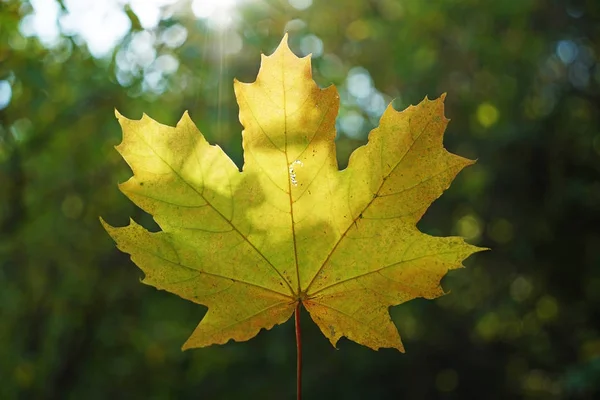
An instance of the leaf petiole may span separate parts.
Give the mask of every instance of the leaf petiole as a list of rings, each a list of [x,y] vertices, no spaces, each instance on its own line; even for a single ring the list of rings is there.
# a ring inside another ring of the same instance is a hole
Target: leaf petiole
[[[296,345],[297,349],[297,400],[301,400],[302,382],[302,343],[301,338],[300,315],[300,308],[302,302],[298,301],[294,312],[295,318]]]

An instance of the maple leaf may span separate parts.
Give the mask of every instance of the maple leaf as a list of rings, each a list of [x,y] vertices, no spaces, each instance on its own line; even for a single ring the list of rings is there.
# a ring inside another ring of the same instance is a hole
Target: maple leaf
[[[445,151],[441,141],[448,121],[443,115],[443,97],[397,112],[389,105],[367,143],[352,153],[347,169],[338,171],[334,140],[339,98],[334,86],[320,90],[312,79],[310,57],[298,58],[289,49],[286,36],[273,55],[264,56],[255,83],[234,82],[243,130],[244,166],[241,172],[218,146],[207,143],[186,112],[175,128],[163,125],[144,115],[141,120],[130,120],[116,113],[123,130],[123,142],[116,147],[133,170],[134,176],[120,186],[121,191],[156,220],[162,231],[151,233],[133,221],[127,227],[115,228],[101,221],[115,242],[146,273],[143,282],[208,307],[208,312],[184,345],[184,349],[253,338],[262,327],[268,329],[289,319],[300,301],[314,320],[333,345],[343,336],[371,348],[389,347],[404,351],[399,335],[389,315],[388,308],[418,297],[431,299],[444,294],[439,282],[449,269],[458,268],[467,256],[482,249],[468,244],[460,237],[434,237],[420,232],[415,226],[428,207],[449,185],[459,171],[474,162]]]

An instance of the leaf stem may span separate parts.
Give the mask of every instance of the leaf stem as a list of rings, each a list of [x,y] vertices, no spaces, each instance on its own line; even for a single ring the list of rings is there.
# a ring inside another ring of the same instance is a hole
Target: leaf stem
[[[301,338],[300,315],[300,311],[301,301],[298,301],[295,311],[295,328],[296,336],[297,358],[297,400],[301,400],[302,384],[302,343]]]

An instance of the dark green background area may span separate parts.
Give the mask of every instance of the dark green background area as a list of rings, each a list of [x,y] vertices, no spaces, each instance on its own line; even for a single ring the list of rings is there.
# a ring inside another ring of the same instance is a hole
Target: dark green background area
[[[352,139],[342,131],[337,142],[341,168],[352,150],[363,143],[379,117],[349,95],[348,72],[369,73],[375,88],[399,109],[447,91],[446,114],[451,120],[444,143],[450,151],[479,161],[461,173],[449,190],[430,209],[418,226],[432,235],[462,235],[474,244],[494,249],[468,258],[466,269],[449,272],[442,285],[450,294],[434,301],[415,300],[389,310],[404,340],[406,355],[390,349],[375,352],[343,339],[335,351],[304,312],[305,399],[600,399],[600,3],[596,1],[484,0],[315,0],[307,10],[296,10],[283,0],[272,0],[242,4],[239,22],[226,32],[213,31],[189,12],[172,14],[150,32],[157,38],[174,26],[186,28],[187,40],[174,48],[156,42],[156,55],[170,54],[180,63],[176,71],[164,76],[160,89],[149,88],[145,75],[151,70],[137,67],[124,78],[118,61],[142,30],[134,11],[127,10],[133,28],[105,59],[94,59],[80,38],[64,35],[55,46],[44,47],[36,37],[23,37],[19,24],[31,10],[26,1],[0,0],[0,81],[9,82],[13,96],[0,113],[0,399],[292,399],[295,395],[295,346],[292,320],[249,341],[182,352],[180,348],[207,309],[140,283],[141,273],[125,254],[119,252],[98,221],[100,214],[112,225],[125,225],[130,217],[150,228],[156,225],[119,192],[116,185],[130,177],[130,170],[113,148],[122,136],[113,109],[133,119],[145,112],[162,123],[174,124],[186,109],[210,142],[220,144],[239,166],[243,159],[232,80],[253,81],[262,53],[271,53],[288,27],[291,47],[300,56],[307,37],[322,40],[324,52],[313,59],[314,77],[321,86],[335,84],[343,95],[340,117],[363,116],[365,123]],[[231,55],[219,51],[235,35],[243,40],[241,51]]]

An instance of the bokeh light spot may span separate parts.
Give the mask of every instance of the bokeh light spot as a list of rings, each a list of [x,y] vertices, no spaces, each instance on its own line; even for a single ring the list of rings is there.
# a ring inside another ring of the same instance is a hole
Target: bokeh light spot
[[[456,229],[460,235],[464,237],[468,240],[475,240],[479,238],[482,230],[480,221],[475,215],[469,214],[459,219],[456,224]]]
[[[353,96],[359,99],[365,98],[369,97],[373,90],[373,86],[371,77],[367,70],[361,67],[355,67],[350,70],[348,74],[347,82],[348,92]]]
[[[205,19],[209,21],[214,28],[221,29],[228,28],[233,22],[233,11],[239,0],[194,0],[192,3],[192,11],[197,18]]]
[[[173,56],[169,54],[163,54],[156,59],[154,63],[157,69],[159,69],[163,74],[167,75],[175,73],[179,67],[179,63],[178,59]]]
[[[139,19],[143,28],[148,29],[156,28],[160,21],[162,16],[162,12],[161,7],[162,7],[176,3],[179,0],[129,0],[131,8]]]
[[[558,42],[556,49],[556,53],[561,60],[565,64],[569,64],[573,62],[576,58],[578,53],[578,49],[576,44],[570,40],[562,40]]]
[[[20,142],[24,141],[31,132],[33,128],[33,124],[30,119],[25,118],[21,118],[13,123],[10,129],[12,135],[15,141]]]
[[[168,47],[173,48],[177,48],[181,46],[186,40],[188,34],[186,28],[178,24],[169,27],[163,31],[160,37],[160,41]]]
[[[294,19],[287,22],[284,28],[284,32],[299,31],[303,30],[308,25],[303,20],[299,19]]]
[[[240,35],[233,31],[228,31],[223,40],[222,52],[225,54],[231,55],[239,53],[243,47],[243,40]]]
[[[112,52],[116,44],[120,42],[131,29],[131,21],[123,10],[122,5],[115,1],[73,0],[68,0],[64,2],[68,13],[62,15],[59,20],[60,26],[64,34],[71,36],[76,36],[82,38],[85,42],[90,52],[94,57],[99,58],[106,56]]]
[[[1,110],[7,107],[10,103],[12,96],[12,90],[11,86],[9,82],[5,80],[1,80],[3,81],[0,81],[0,110]]]
[[[492,312],[488,312],[479,320],[476,326],[476,331],[479,336],[483,339],[487,341],[491,340],[498,335],[498,331],[501,325],[500,321],[496,313]]]
[[[348,25],[346,30],[346,34],[349,39],[356,41],[361,41],[367,39],[371,34],[369,26],[365,21],[361,20],[357,20]]]
[[[387,20],[391,21],[401,19],[405,12],[405,6],[402,2],[395,0],[380,0],[375,4],[379,9],[381,17]]]
[[[300,49],[303,55],[311,54],[315,58],[320,57],[323,53],[323,43],[321,39],[313,34],[310,34],[303,37],[300,42]]]
[[[589,84],[591,77],[589,69],[586,65],[581,62],[577,61],[570,66],[568,75],[570,83],[575,87],[581,89],[585,89]]]
[[[289,0],[289,4],[293,7],[298,10],[304,10],[308,8],[312,5],[312,0]]]
[[[365,121],[363,116],[356,111],[352,110],[343,115],[340,119],[340,127],[343,132],[349,137],[353,139],[363,139],[363,126]]]
[[[476,114],[478,122],[484,127],[488,128],[496,124],[499,118],[499,111],[492,103],[484,102],[478,106]]]
[[[154,47],[154,39],[153,35],[146,31],[142,31],[133,35],[128,47],[129,59],[131,61],[136,65],[142,67],[147,67],[154,62],[156,55],[156,51]]]
[[[59,42],[60,32],[57,22],[59,11],[59,4],[54,0],[31,0],[30,3],[33,8],[33,13],[26,16],[22,19],[20,26],[21,33],[26,37],[37,36],[43,45],[49,47],[53,47]]]
[[[370,115],[376,117],[380,117],[383,113],[387,105],[384,96],[380,93],[374,90],[366,101],[364,105],[365,111]]]
[[[417,319],[412,315],[409,311],[403,310],[401,313],[393,318],[398,325],[403,337],[409,339],[418,338],[421,333]]]
[[[549,321],[554,319],[557,317],[559,310],[558,304],[556,300],[552,296],[546,295],[539,299],[536,305],[536,313],[539,319],[543,321]]]
[[[530,295],[533,288],[531,283],[525,278],[519,275],[512,283],[510,287],[510,292],[511,296],[515,301],[522,302],[526,300]]]

